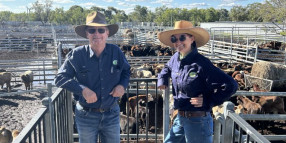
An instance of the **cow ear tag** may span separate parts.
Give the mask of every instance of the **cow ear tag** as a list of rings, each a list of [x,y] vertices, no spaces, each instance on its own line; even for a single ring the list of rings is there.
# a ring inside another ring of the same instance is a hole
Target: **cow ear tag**
[[[192,77],[196,77],[197,73],[195,72],[190,72],[189,75],[189,77],[194,78]]]

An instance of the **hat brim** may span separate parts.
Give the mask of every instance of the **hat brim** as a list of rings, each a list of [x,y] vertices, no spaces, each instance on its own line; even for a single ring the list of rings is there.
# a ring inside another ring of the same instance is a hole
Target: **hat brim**
[[[171,41],[171,36],[175,34],[181,34],[185,33],[193,35],[195,38],[196,43],[197,47],[200,47],[204,45],[208,42],[210,38],[209,34],[205,29],[197,27],[193,28],[181,29],[176,29],[165,31],[158,33],[158,38],[161,42],[162,43],[170,47],[174,48],[174,44]]]
[[[118,31],[119,27],[117,24],[109,24],[111,25],[104,24],[90,23],[92,24],[84,25],[80,25],[75,27],[75,32],[80,36],[87,39],[86,31],[85,30],[87,26],[103,26],[108,28],[109,29],[109,33],[108,37],[110,37],[114,35]]]

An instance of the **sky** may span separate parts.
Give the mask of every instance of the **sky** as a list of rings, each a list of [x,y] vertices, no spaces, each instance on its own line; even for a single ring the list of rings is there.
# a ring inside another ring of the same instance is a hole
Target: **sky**
[[[220,9],[223,8],[229,10],[234,6],[242,6],[244,7],[248,5],[257,2],[262,3],[266,0],[53,0],[53,8],[51,9],[58,8],[64,8],[64,10],[68,10],[72,5],[78,5],[84,8],[89,8],[93,6],[101,7],[105,9],[109,6],[115,7],[115,8],[120,10],[124,10],[126,14],[128,14],[133,11],[133,10],[136,5],[145,6],[154,13],[156,7],[160,7],[164,5],[169,8],[184,8],[191,9],[193,8],[204,9],[212,7],[216,9]],[[27,12],[27,9],[32,7],[32,4],[36,2],[36,0],[0,0],[0,11],[11,11],[14,13]],[[40,4],[44,2],[44,0],[39,0]]]

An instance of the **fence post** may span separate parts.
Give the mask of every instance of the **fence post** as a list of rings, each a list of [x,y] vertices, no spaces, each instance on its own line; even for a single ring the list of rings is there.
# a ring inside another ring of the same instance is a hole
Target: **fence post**
[[[216,143],[220,143],[221,128],[221,127],[223,120],[222,114],[218,112],[215,113],[214,126],[214,131],[213,142]]]
[[[43,68],[44,80],[44,84],[46,84],[46,80],[45,67],[45,60],[43,60]]]
[[[228,117],[228,112],[233,111],[234,109],[234,104],[231,102],[227,101],[226,103],[225,101],[223,105],[224,109],[224,116],[225,120],[223,126],[223,143],[230,143],[232,142],[232,138],[235,136],[232,133],[233,125],[233,121],[232,119]]]
[[[54,115],[54,110],[52,100],[51,96],[52,98],[52,84],[50,83],[47,84],[48,88],[48,99],[49,107],[50,119],[50,123],[51,131],[50,129],[51,133],[51,143],[56,143],[55,136],[55,132],[56,134],[55,130],[55,126]]]
[[[50,121],[51,123],[50,118],[50,111],[48,110],[44,117],[44,122],[45,120],[43,127],[44,125],[44,141],[48,143],[52,142],[51,139],[52,139],[51,136],[51,128],[50,128],[51,126]],[[42,106],[43,104],[46,108],[50,108],[48,107],[49,105],[49,101],[48,97],[45,97],[42,101]]]
[[[58,52],[57,50],[58,56],[58,68],[60,68],[62,63],[61,50],[62,52],[62,43],[60,42],[57,48],[58,48]]]
[[[49,83],[47,84],[48,90],[48,97],[46,97],[42,100],[42,104],[47,108],[48,108],[48,111],[44,118],[45,118],[44,127],[45,131],[44,132],[45,138],[45,142],[51,143],[55,143],[55,135],[54,122],[53,118],[54,119],[52,104],[52,98],[51,100],[52,92],[52,87],[51,83]]]
[[[170,91],[170,87],[167,87],[163,92],[163,96],[164,94],[163,98],[164,102],[163,109],[163,141],[167,135],[169,131],[170,120],[169,117],[169,99]],[[170,80],[169,78],[169,82],[170,84]]]
[[[68,130],[69,128],[68,135],[68,143],[72,143],[73,141],[73,132],[74,134],[73,129],[74,129],[73,126],[74,121],[73,114],[72,105],[73,107],[72,102],[72,96],[70,91],[66,90],[67,94],[66,97],[67,95],[67,115],[69,120],[68,121]]]

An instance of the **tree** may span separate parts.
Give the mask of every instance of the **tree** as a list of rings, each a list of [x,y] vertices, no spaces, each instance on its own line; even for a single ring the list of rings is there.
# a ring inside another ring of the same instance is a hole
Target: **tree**
[[[219,21],[228,21],[229,19],[229,12],[225,9],[220,9],[219,11],[218,9]]]
[[[267,0],[263,5],[260,11],[264,13],[264,15],[262,15],[263,19],[263,21],[267,21],[274,22],[282,23],[282,22],[286,23],[286,19],[285,15],[286,11],[286,1],[284,0]]]
[[[36,20],[41,21],[43,25],[44,24],[47,23],[49,21],[49,17],[51,13],[52,1],[53,0],[45,0],[45,3],[43,4],[38,2],[40,1],[38,0],[34,3],[33,4],[32,8],[34,9],[35,19]]]
[[[87,11],[84,10],[81,6],[75,5],[71,7],[66,13],[70,24],[76,25],[85,24],[85,19],[87,15]]]
[[[163,24],[163,17],[162,16],[164,12],[168,9],[166,6],[161,6],[163,7],[157,7],[155,10],[155,14],[154,12],[155,17],[154,22],[158,23],[156,24],[159,25]]]
[[[0,22],[2,23],[6,21],[12,20],[11,17],[11,16],[13,13],[9,11],[0,11]]]
[[[118,10],[116,14],[114,16],[113,14],[113,19],[109,22],[111,23],[115,23],[124,22],[128,20],[128,17],[123,10]]]
[[[206,22],[213,22],[218,21],[219,18],[217,17],[219,17],[217,11],[213,8],[208,8],[210,9],[206,9],[205,18]]]
[[[146,19],[148,12],[147,7],[142,6],[142,7],[138,5],[136,5],[133,12],[131,12],[128,16],[129,20],[128,18],[129,21],[144,22],[146,21]]]
[[[241,6],[235,6],[231,9],[230,13],[230,17],[232,21],[246,21],[247,19],[248,12],[245,10],[247,9]]]
[[[249,18],[246,18],[250,21],[258,22],[262,22],[263,18],[262,20],[262,15],[265,15],[260,12],[262,8],[262,4],[260,3],[254,3],[252,4],[248,4],[246,8],[246,10],[248,13],[247,17]]]
[[[67,20],[65,15],[66,15],[63,8],[56,8],[55,10],[51,12],[50,21],[57,24],[61,25],[62,24],[67,24],[68,20]]]
[[[147,14],[146,21],[150,22],[154,22],[155,16],[155,14],[151,11],[149,10]]]

